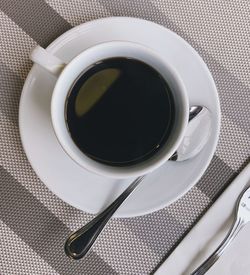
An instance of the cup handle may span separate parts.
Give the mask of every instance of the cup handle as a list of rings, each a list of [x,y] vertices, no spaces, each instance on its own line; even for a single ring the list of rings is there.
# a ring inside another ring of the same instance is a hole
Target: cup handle
[[[40,45],[36,46],[30,54],[30,58],[34,63],[38,64],[50,73],[57,77],[58,77],[66,65],[64,62],[57,57],[53,55],[46,50],[40,46],[38,46]]]

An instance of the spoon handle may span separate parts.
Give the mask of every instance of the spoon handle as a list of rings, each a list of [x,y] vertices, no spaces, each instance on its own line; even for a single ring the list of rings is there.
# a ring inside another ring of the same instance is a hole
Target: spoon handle
[[[243,227],[245,224],[244,220],[240,217],[238,217],[226,237],[215,251],[210,255],[208,259],[203,262],[197,269],[190,274],[191,275],[202,275],[206,273],[214,264],[220,257],[231,243],[236,236]]]
[[[92,246],[104,227],[115,212],[120,206],[123,202],[131,193],[135,189],[145,176],[140,176],[133,181],[121,195],[102,212],[95,217],[95,218],[78,230],[69,236],[65,244],[65,251],[68,256],[74,259],[79,259],[83,257],[89,250]]]

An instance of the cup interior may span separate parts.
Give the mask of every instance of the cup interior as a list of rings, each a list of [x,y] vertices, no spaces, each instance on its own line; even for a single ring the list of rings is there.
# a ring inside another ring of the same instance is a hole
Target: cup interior
[[[62,147],[69,156],[82,167],[100,175],[117,178],[122,178],[133,177],[143,175],[152,171],[168,160],[178,147],[183,137],[188,120],[188,101],[185,87],[182,81],[176,72],[167,61],[151,49],[142,45],[136,43],[119,41],[113,41],[100,44],[92,47],[86,50],[72,60],[63,70],[57,81],[53,92],[51,104],[51,114],[54,131]],[[152,157],[142,162],[129,166],[113,166],[97,162],[86,155],[75,145],[68,131],[65,118],[65,101],[72,85],[77,78],[89,67],[99,61],[114,57],[120,57],[133,58],[141,61],[149,65],[161,74],[171,89],[174,100],[175,108],[175,121],[171,133],[166,142]]]

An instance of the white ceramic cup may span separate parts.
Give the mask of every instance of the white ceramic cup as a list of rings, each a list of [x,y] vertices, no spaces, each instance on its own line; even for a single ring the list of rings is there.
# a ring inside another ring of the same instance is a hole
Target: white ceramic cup
[[[100,175],[116,178],[124,178],[141,176],[150,172],[156,169],[169,159],[176,150],[181,142],[188,122],[189,110],[189,105],[186,90],[184,85],[178,74],[166,60],[153,50],[140,44],[122,41],[113,41],[102,43],[89,48],[82,52],[67,64],[51,54],[46,50],[38,46],[31,52],[30,57],[33,62],[43,67],[49,72],[57,77],[57,81],[53,91],[51,105],[51,115],[53,127],[58,140],[65,152],[77,163],[82,167]],[[90,158],[81,151],[76,145],[72,139],[68,131],[65,119],[65,103],[68,93],[74,82],[82,72],[90,66],[101,60],[114,57],[130,57],[144,62],[156,69],[164,78],[170,87],[174,98],[176,113],[174,125],[171,133],[166,143],[150,158],[137,164],[129,166],[121,167],[112,166],[100,163]]]

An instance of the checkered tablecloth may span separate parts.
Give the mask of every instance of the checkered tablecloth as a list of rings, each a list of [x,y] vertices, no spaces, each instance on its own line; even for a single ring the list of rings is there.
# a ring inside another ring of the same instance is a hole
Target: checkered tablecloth
[[[246,0],[218,0],[204,1],[192,0],[188,1],[168,0],[13,0],[0,0],[0,214],[0,274],[6,275],[19,274],[62,274],[71,275],[151,274],[169,254],[200,217],[230,182],[235,175],[243,168],[250,155],[250,2]],[[32,65],[28,57],[31,50],[37,43],[45,47],[62,33],[74,26],[93,19],[111,16],[129,16],[142,18],[156,22],[176,32],[191,44],[199,53],[208,65],[217,85],[221,102],[222,114],[222,125],[220,139],[216,153],[207,171],[199,183],[182,198],[171,206],[146,216],[124,219],[112,219],[89,255],[81,261],[72,261],[65,256],[63,248],[66,235],[94,217],[68,205],[51,193],[37,177],[30,166],[22,149],[18,128],[18,105],[23,83]]]

